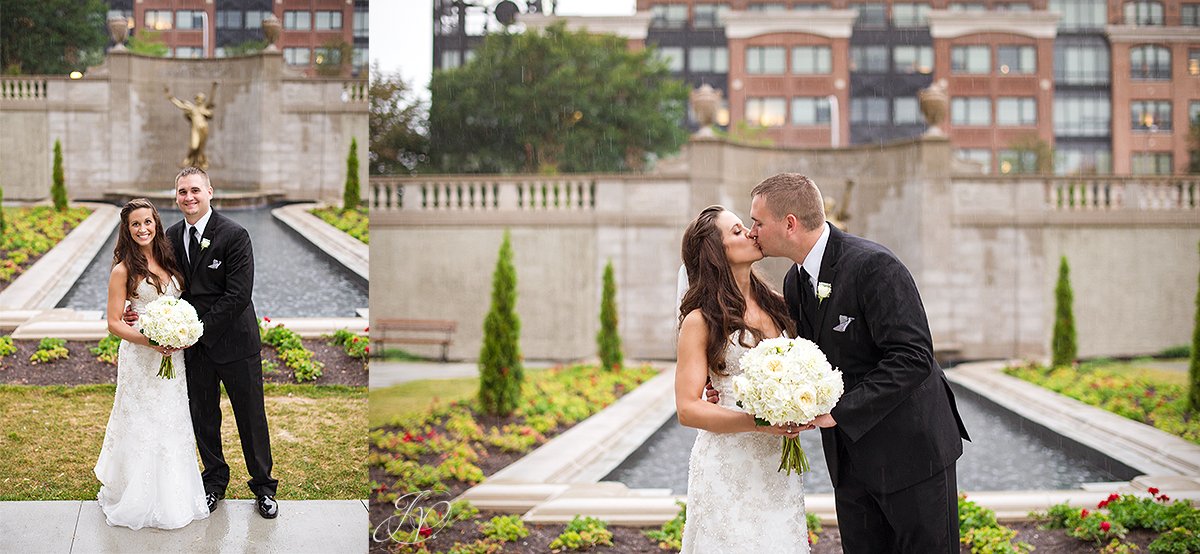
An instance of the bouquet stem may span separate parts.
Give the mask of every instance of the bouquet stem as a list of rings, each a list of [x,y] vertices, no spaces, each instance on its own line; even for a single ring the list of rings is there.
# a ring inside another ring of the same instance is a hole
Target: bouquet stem
[[[801,474],[805,473],[810,471],[810,465],[801,445],[799,438],[784,438],[780,465],[778,471],[787,471],[788,476],[794,470]]]
[[[173,365],[173,361],[171,356],[163,356],[157,376],[166,379],[173,379],[175,376]]]

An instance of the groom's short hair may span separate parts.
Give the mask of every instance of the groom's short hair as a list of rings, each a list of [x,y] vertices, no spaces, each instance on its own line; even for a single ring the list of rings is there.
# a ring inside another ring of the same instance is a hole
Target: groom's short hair
[[[201,175],[203,178],[206,185],[211,189],[211,182],[206,172],[198,167],[190,166],[182,169],[176,176],[174,182],[176,188],[179,182],[182,178],[194,175]]]
[[[756,185],[752,191],[752,197],[762,196],[766,202],[767,209],[777,218],[783,219],[788,214],[794,214],[804,229],[810,231],[818,228],[825,223],[826,219],[821,193],[813,181],[806,176],[796,173],[781,173],[768,178]]]

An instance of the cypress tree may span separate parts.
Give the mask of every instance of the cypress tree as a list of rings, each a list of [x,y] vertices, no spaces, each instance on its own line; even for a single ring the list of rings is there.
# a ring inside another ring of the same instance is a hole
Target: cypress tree
[[[1200,288],[1198,288],[1196,299],[1196,309],[1189,367],[1189,379],[1188,402],[1189,410],[1193,412],[1200,411]]]
[[[51,190],[51,194],[55,210],[62,212],[67,209],[67,195],[64,178],[62,149],[60,140],[56,139],[54,150],[53,173],[53,182]]]
[[[515,309],[516,295],[516,274],[512,259],[512,249],[509,233],[506,229],[494,271],[491,304],[483,324],[483,344],[479,358],[480,378],[479,400],[483,411],[491,415],[506,416],[515,410],[519,401],[523,373],[519,345],[520,322]]]
[[[1052,350],[1053,354],[1052,367],[1069,366],[1075,362],[1077,354],[1076,332],[1073,314],[1073,294],[1069,279],[1069,268],[1067,260],[1064,255],[1061,259],[1057,285],[1055,290],[1056,300],[1056,312],[1052,343]]]
[[[616,305],[616,289],[612,261],[608,260],[603,275],[603,284],[600,311],[600,329],[597,335],[598,352],[602,368],[611,371],[619,370],[623,364],[623,357],[621,349],[621,342],[618,330],[618,319]]]
[[[4,188],[0,187],[0,240],[6,232],[7,223],[6,222],[3,207],[3,189]]]
[[[357,209],[360,199],[360,187],[358,173],[358,164],[356,138],[352,138],[350,148],[347,159],[347,170],[343,196],[343,210],[352,210]]]

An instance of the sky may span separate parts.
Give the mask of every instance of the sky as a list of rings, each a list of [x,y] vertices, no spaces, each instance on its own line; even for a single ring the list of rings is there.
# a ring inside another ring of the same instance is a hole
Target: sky
[[[376,61],[384,72],[399,72],[405,80],[427,96],[427,87],[432,69],[432,0],[377,0],[371,3],[369,15],[370,29],[369,57],[373,65]],[[635,0],[558,0],[558,15],[627,15],[635,12]],[[476,3],[496,4],[498,0],[476,0]],[[549,0],[544,0],[543,5],[549,10]],[[517,0],[518,5],[523,5],[523,1]]]

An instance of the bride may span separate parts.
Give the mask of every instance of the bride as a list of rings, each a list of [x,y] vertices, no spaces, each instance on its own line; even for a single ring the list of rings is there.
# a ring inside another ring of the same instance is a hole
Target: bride
[[[162,296],[180,297],[182,277],[167,236],[163,234],[159,214],[148,199],[133,199],[123,207],[107,297],[108,332],[124,340],[119,345],[116,393],[100,456],[93,471],[102,484],[97,498],[109,525],[139,529],[145,526],[172,530],[209,515],[197,460],[186,387],[183,351],[151,345],[146,337],[121,319],[126,301],[140,314],[148,303]],[[163,356],[172,355],[176,376],[170,380],[156,376]]]
[[[809,549],[801,475],[777,472],[783,436],[794,437],[812,425],[756,426],[752,415],[737,407],[731,379],[740,372],[739,357],[764,338],[795,334],[783,297],[771,290],[752,270],[750,265],[764,257],[737,216],[720,206],[711,206],[703,210],[683,234],[682,257],[690,285],[681,301],[675,393],[679,423],[700,430],[690,455],[686,522],[682,540],[682,552],[727,553],[807,553]],[[719,405],[703,400],[707,380],[719,393]]]

